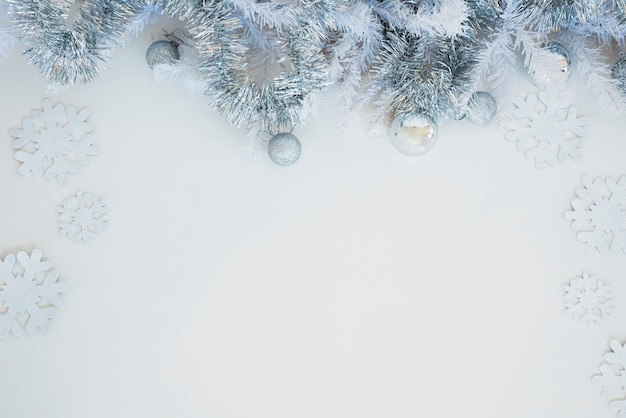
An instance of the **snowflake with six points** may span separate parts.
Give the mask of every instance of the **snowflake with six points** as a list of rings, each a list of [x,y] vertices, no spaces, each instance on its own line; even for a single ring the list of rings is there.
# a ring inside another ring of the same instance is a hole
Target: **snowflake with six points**
[[[47,261],[41,261],[42,253],[40,249],[34,249],[30,255],[23,251],[18,252],[17,255],[11,254],[7,255],[4,260],[0,259],[0,312],[0,338],[6,338],[10,332],[17,337],[23,333],[27,335],[32,335],[39,329],[46,332],[50,330],[50,319],[56,317],[57,312],[55,307],[61,305],[61,298],[59,294],[68,290],[68,284],[57,281],[59,275],[58,271],[52,269],[52,264]]]
[[[108,219],[106,213],[106,203],[102,200],[95,197],[89,194],[79,191],[74,195],[64,200],[63,205],[56,208],[59,213],[59,225],[60,229],[59,234],[64,235],[77,242],[81,241],[85,243],[98,235],[108,227]]]
[[[564,214],[565,219],[572,220],[571,228],[578,232],[577,237],[580,241],[586,242],[585,249],[586,253],[590,254],[596,251],[602,254],[610,252],[617,253],[621,251],[626,252],[626,176],[620,178],[618,182],[609,177],[605,179],[597,178],[593,181],[585,175],[581,180],[585,188],[576,190],[577,197],[571,201],[572,210]]]
[[[98,155],[98,150],[94,144],[96,138],[91,132],[92,126],[86,122],[90,114],[89,109],[83,109],[77,113],[74,107],[60,104],[52,105],[50,99],[44,99],[42,103],[42,110],[32,110],[29,117],[23,119],[21,129],[12,129],[9,134],[16,138],[13,142],[13,148],[20,150],[15,152],[15,158],[22,163],[18,169],[18,174],[23,175],[30,173],[37,178],[42,176],[48,180],[56,179],[59,185],[66,185],[69,181],[69,175],[78,173],[81,167],[88,164],[89,156]]]
[[[601,375],[592,376],[592,382],[599,386],[603,386],[602,395],[603,399],[607,400],[612,399],[609,405],[609,409],[619,412],[618,418],[626,418],[626,344],[622,345],[616,340],[611,340],[610,345],[612,352],[605,354],[604,358],[605,362],[600,367]]]
[[[556,101],[550,100],[546,93],[542,92],[537,95],[529,95],[526,100],[514,96],[512,100],[516,108],[512,113],[511,130],[506,134],[506,138],[511,141],[517,141],[517,149],[525,154],[526,158],[534,159],[536,168],[543,168],[546,164],[554,166],[559,162],[564,162],[569,159],[578,161],[582,156],[580,149],[582,145],[583,126],[589,123],[588,117],[577,117],[577,111],[576,107],[559,108]]]
[[[594,325],[609,315],[612,307],[610,288],[602,282],[587,273],[583,273],[582,277],[577,277],[564,287],[566,293],[565,300],[566,313],[572,316],[576,319],[589,325]]]

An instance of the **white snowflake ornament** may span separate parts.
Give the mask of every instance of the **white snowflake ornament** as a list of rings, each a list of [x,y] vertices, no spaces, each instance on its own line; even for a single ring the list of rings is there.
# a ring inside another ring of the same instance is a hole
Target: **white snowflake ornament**
[[[609,315],[612,307],[610,288],[602,282],[587,273],[583,273],[583,275],[572,280],[564,288],[566,293],[565,298],[565,303],[566,313],[572,316],[576,319],[591,326],[596,324]]]
[[[11,254],[7,255],[4,260],[0,259],[0,338],[6,338],[10,332],[17,337],[22,334],[31,335],[39,329],[46,332],[50,330],[50,319],[56,317],[57,312],[56,307],[61,304],[60,293],[67,291],[69,286],[65,283],[57,282],[59,275],[58,271],[52,269],[52,263],[45,261],[41,261],[42,253],[40,249],[34,249],[30,255],[23,251],[18,252],[17,255]]]
[[[621,252],[626,253],[626,176],[622,177],[617,181],[612,178],[597,178],[592,181],[590,177],[584,176],[581,181],[585,187],[576,191],[577,198],[571,201],[572,210],[564,214],[565,219],[572,220],[571,228],[578,232],[577,239],[585,243],[585,253],[590,254],[597,252],[604,254],[609,252],[617,253]]]
[[[59,213],[59,234],[77,242],[86,243],[98,235],[108,227],[108,218],[106,214],[106,202],[93,196],[88,193],[78,192],[74,195],[64,200],[63,205],[56,208]]]
[[[22,163],[18,169],[18,174],[23,175],[30,173],[37,178],[42,176],[48,180],[56,179],[59,185],[64,185],[68,183],[70,174],[75,174],[80,171],[80,167],[88,164],[90,156],[98,155],[98,150],[94,143],[97,139],[91,132],[93,127],[86,122],[91,112],[87,109],[82,109],[78,114],[74,107],[60,104],[53,105],[49,99],[44,99],[42,103],[42,110],[32,110],[29,117],[23,119],[21,129],[12,129],[9,134],[15,138],[12,146],[19,151],[15,151],[15,159]]]
[[[600,367],[601,375],[593,376],[592,381],[595,385],[602,386],[602,398],[609,401],[609,409],[619,412],[618,418],[626,418],[626,344],[622,345],[616,340],[611,340],[610,345],[612,352],[605,354],[604,358],[605,362]]]
[[[511,141],[517,141],[517,149],[525,154],[526,158],[534,160],[536,168],[542,168],[547,164],[554,167],[558,162],[564,162],[568,160],[577,160],[582,157],[581,148],[583,144],[582,139],[583,131],[582,127],[590,121],[585,117],[577,117],[577,111],[576,107],[561,108],[557,100],[551,100],[546,93],[542,92],[537,95],[529,95],[526,100],[513,96],[512,101],[516,108],[512,112],[510,131],[506,134],[506,138]]]

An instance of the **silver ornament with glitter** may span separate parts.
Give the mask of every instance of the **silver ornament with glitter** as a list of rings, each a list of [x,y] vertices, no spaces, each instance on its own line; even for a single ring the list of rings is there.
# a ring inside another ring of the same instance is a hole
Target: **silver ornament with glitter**
[[[617,86],[620,92],[624,95],[626,95],[626,55],[622,52],[620,52],[619,56],[617,61],[612,68],[612,75],[613,79],[617,82]]]
[[[390,128],[390,138],[393,145],[399,152],[407,156],[419,156],[424,154],[430,150],[434,145],[436,141],[437,127],[435,123],[426,116],[419,114],[414,115],[408,114],[401,114],[395,117]]]
[[[466,114],[467,119],[473,123],[478,124],[484,124],[490,121],[495,117],[497,109],[497,104],[495,98],[489,93],[483,91],[479,91],[472,94],[468,102]]]
[[[291,165],[297,161],[301,154],[301,146],[300,142],[296,136],[290,133],[279,133],[271,138],[268,144],[268,154],[272,161],[278,165],[283,166],[287,166]]]
[[[561,44],[557,42],[549,42],[546,47],[557,58],[559,65],[560,71],[566,73],[570,71],[572,63],[571,55],[569,51],[566,47]]]
[[[179,60],[180,58],[179,52],[176,43],[164,40],[159,40],[150,45],[146,52],[146,60],[151,69],[156,65],[173,63]]]

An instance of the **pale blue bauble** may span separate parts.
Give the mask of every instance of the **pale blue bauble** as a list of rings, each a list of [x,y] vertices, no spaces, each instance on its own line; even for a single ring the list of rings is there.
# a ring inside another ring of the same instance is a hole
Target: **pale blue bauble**
[[[394,147],[402,154],[408,156],[419,156],[424,154],[430,150],[435,144],[437,136],[437,126],[431,119],[421,114],[400,114],[394,118],[390,128],[390,139]]]
[[[283,166],[287,166],[291,165],[297,161],[301,154],[301,146],[300,142],[296,136],[290,133],[279,133],[271,138],[268,144],[268,154],[271,160],[278,165]]]
[[[495,98],[489,93],[483,91],[479,91],[472,94],[468,102],[466,116],[469,121],[476,124],[484,124],[490,121],[495,117],[497,110],[497,104]]]
[[[146,60],[150,68],[154,68],[155,65],[172,63],[178,61],[180,57],[177,45],[173,42],[163,40],[159,40],[150,45],[146,52]]]

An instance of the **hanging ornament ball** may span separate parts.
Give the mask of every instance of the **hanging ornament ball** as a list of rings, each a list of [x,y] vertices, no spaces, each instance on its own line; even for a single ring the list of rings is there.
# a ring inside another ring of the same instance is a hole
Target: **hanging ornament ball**
[[[155,65],[172,63],[179,60],[180,56],[176,43],[164,40],[159,40],[150,45],[146,52],[146,60],[151,70]]]
[[[554,54],[558,60],[559,64],[560,71],[566,73],[564,72],[569,72],[572,64],[571,55],[569,51],[566,47],[561,44],[557,42],[549,42],[547,45],[548,50]]]
[[[614,80],[616,80],[618,88],[622,93],[622,94],[626,94],[626,55],[620,51],[619,57],[617,61],[612,68],[612,76]]]
[[[283,166],[287,166],[291,165],[297,161],[301,154],[301,146],[300,142],[296,136],[290,133],[279,133],[271,138],[268,144],[268,154],[272,161],[278,165]]]
[[[436,142],[437,126],[430,118],[420,114],[400,114],[393,119],[390,130],[390,138],[393,145],[399,152],[407,156],[419,156],[424,154],[430,150]]]
[[[497,109],[497,105],[496,101],[492,95],[483,91],[479,91],[472,94],[468,102],[466,116],[471,123],[480,124],[484,124],[490,121],[495,117]]]

